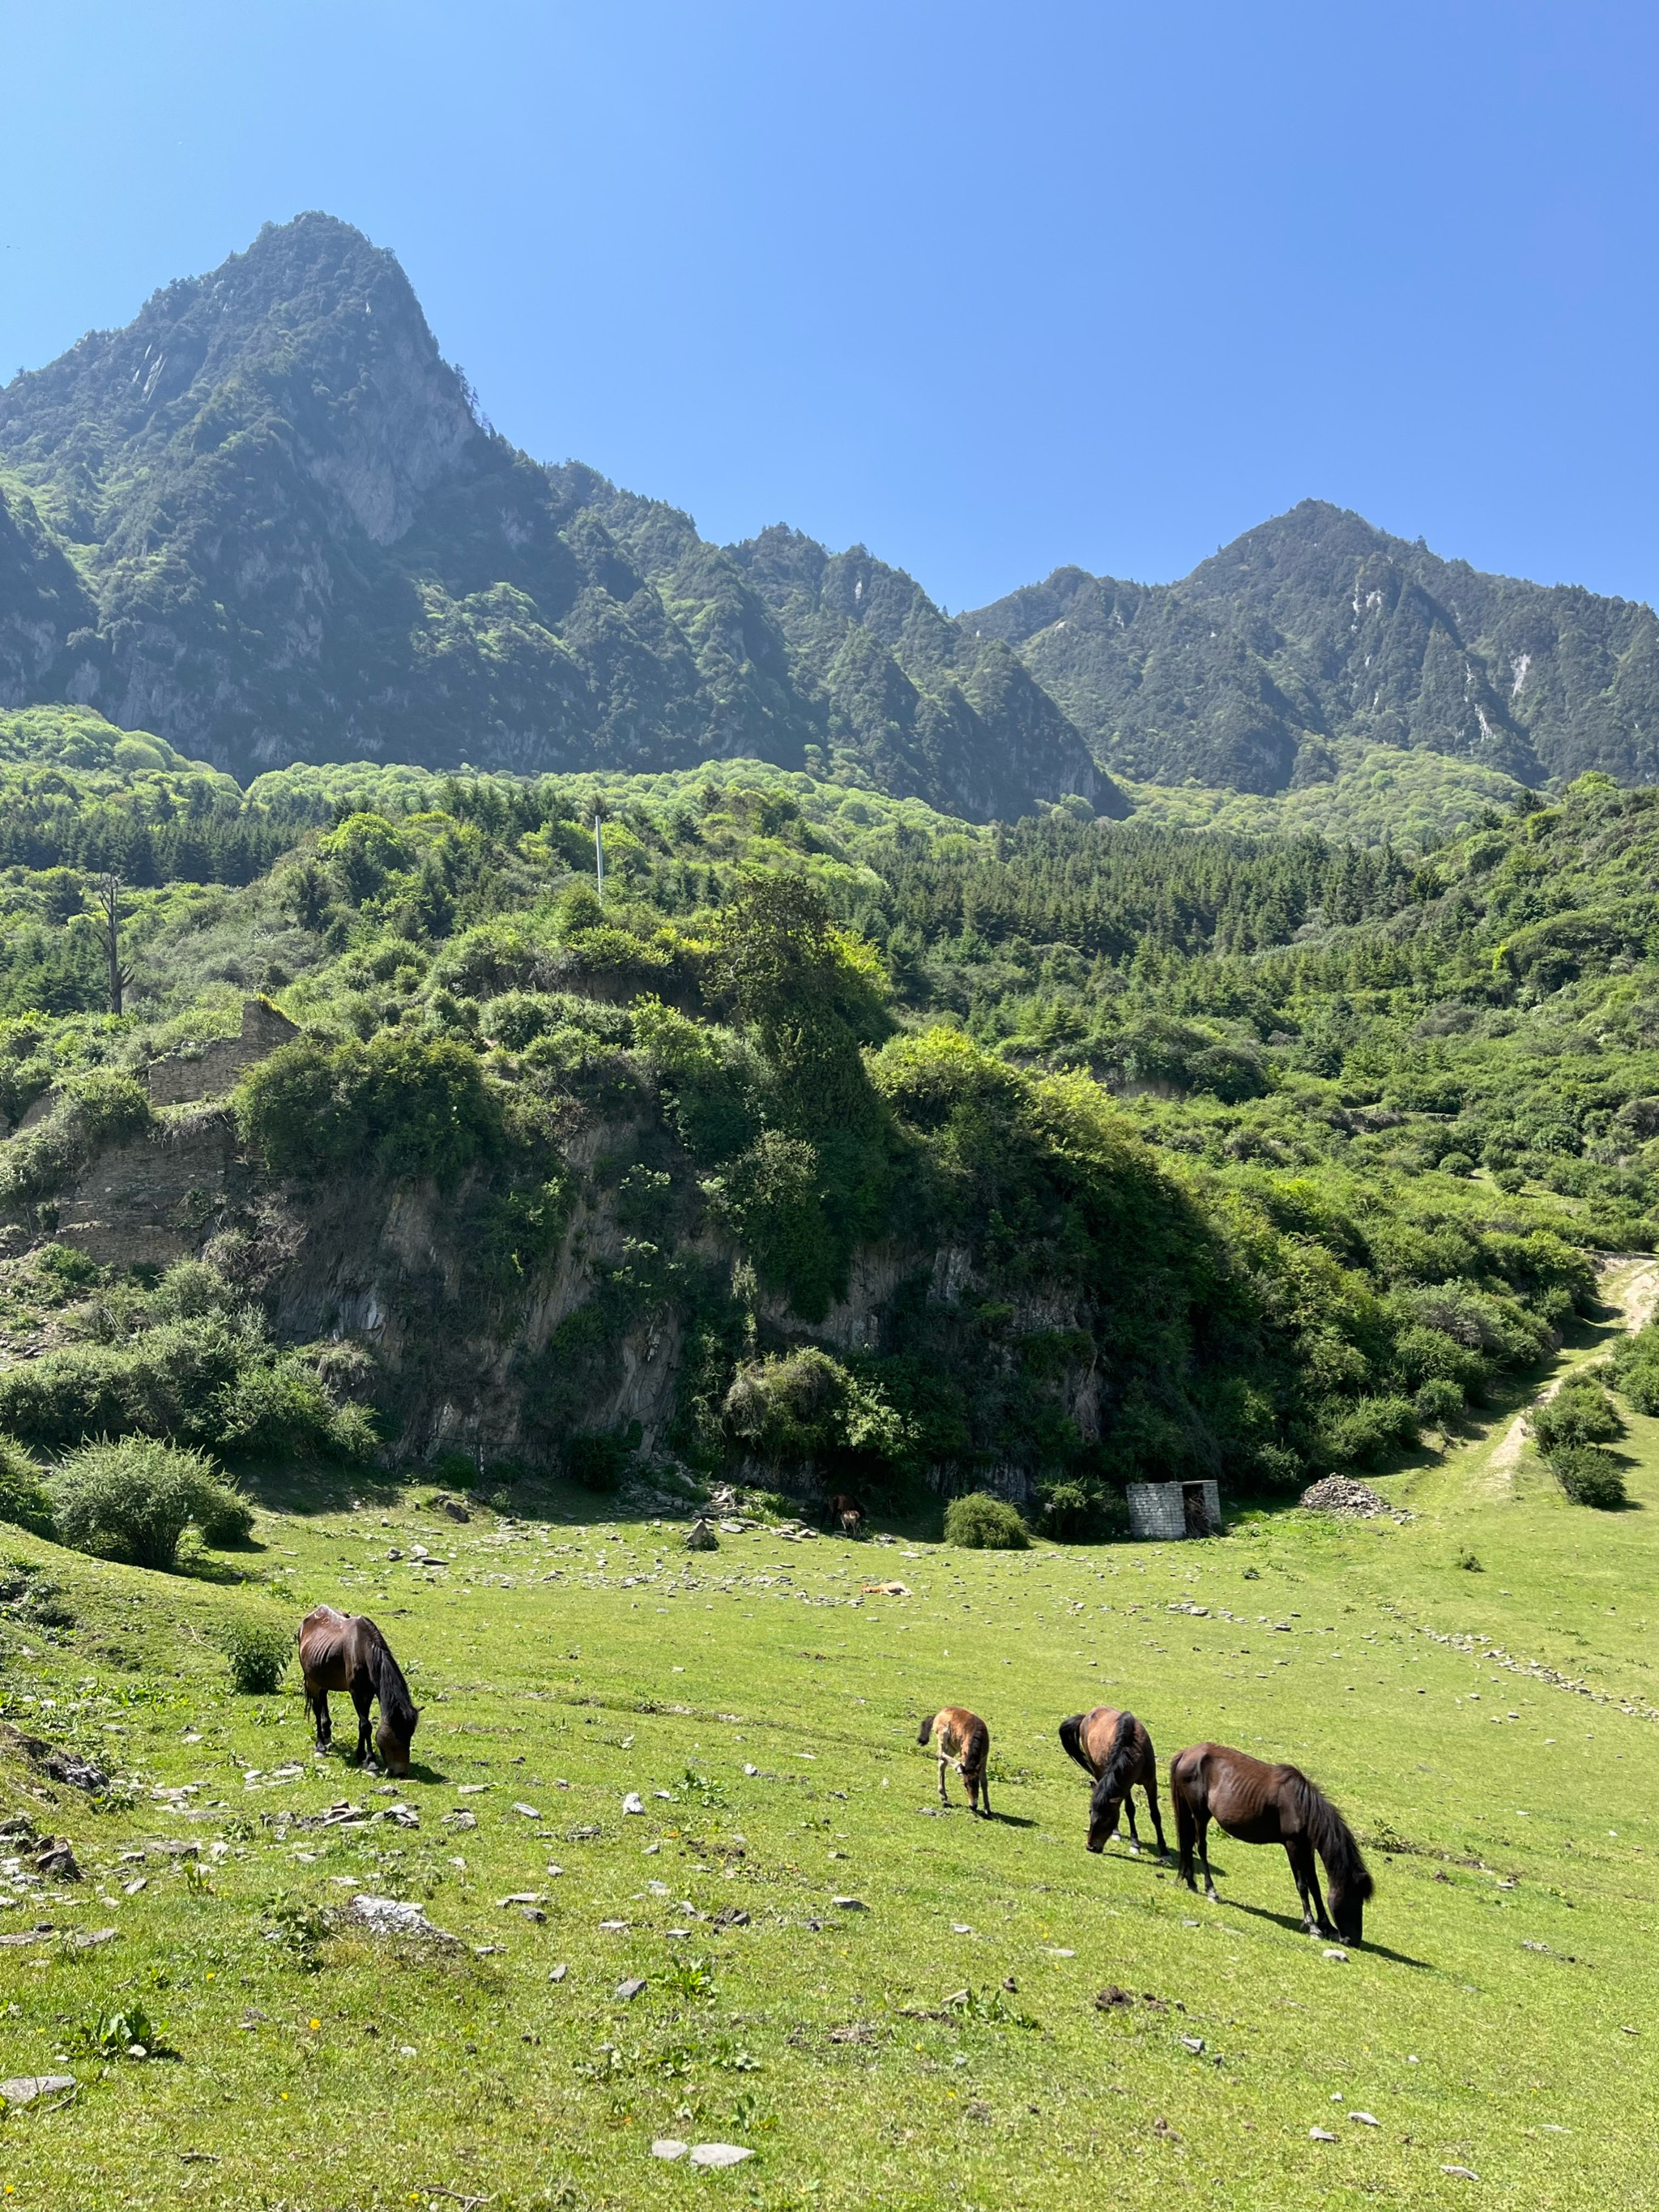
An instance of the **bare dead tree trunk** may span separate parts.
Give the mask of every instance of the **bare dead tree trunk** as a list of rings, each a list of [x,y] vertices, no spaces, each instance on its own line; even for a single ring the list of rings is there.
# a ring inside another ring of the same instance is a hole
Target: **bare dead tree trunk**
[[[119,876],[110,871],[99,878],[98,887],[101,909],[100,922],[107,963],[109,1009],[117,1017],[123,1013],[125,994],[133,980],[131,969],[120,961],[119,938],[120,901],[123,885]]]

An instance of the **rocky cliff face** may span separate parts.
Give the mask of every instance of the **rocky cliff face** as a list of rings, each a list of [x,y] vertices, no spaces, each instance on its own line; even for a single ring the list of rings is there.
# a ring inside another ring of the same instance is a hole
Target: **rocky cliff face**
[[[622,494],[586,469],[544,470],[480,424],[462,379],[443,360],[398,264],[348,226],[311,214],[275,228],[209,276],[167,286],[122,331],[91,333],[61,359],[0,391],[0,459],[14,481],[0,507],[0,707],[72,699],[240,775],[293,761],[368,757],[524,770],[688,768],[707,756],[752,756],[799,768],[812,748],[846,757],[865,778],[963,813],[1024,812],[1039,799],[1094,791],[1100,781],[1086,746],[1064,715],[1018,670],[981,672],[968,650],[962,675],[915,687],[909,657],[871,637],[870,650],[901,701],[892,731],[865,709],[874,690],[866,671],[839,685],[813,648],[798,646],[736,558],[703,542],[687,517]]]
[[[961,619],[968,634],[1006,641],[1089,739],[1105,764],[1131,776],[1171,783],[1186,778],[1265,793],[1285,790],[1322,739],[1344,737],[1463,757],[1534,783],[1596,767],[1633,783],[1659,776],[1659,621],[1646,605],[1483,574],[1376,530],[1355,514],[1313,501],[1243,535],[1174,586],[1144,587],[1069,568]]]

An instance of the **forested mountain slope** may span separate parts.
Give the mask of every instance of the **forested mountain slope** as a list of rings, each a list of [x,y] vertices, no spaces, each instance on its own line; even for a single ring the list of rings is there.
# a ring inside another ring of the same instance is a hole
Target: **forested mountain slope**
[[[1534,785],[1598,768],[1634,784],[1659,775],[1659,624],[1647,605],[1484,574],[1378,531],[1353,514],[1309,500],[1238,538],[1176,585],[1146,587],[1067,568],[961,619],[969,634],[1009,641],[1089,738],[1103,763],[1127,776],[1271,793],[1333,775],[1333,739],[1453,754]]]
[[[487,428],[460,376],[443,362],[398,264],[348,226],[315,214],[266,232],[210,276],[167,286],[125,331],[93,333],[46,369],[20,376],[0,394],[0,707],[73,700],[242,774],[290,760],[389,757],[447,767],[671,769],[723,754],[845,764],[864,780],[979,814],[1018,814],[1040,798],[1109,793],[1079,735],[1004,647],[976,648],[934,613],[932,656],[896,656],[855,623],[844,649],[798,653],[740,562],[700,540],[688,518],[622,496],[586,469],[544,470]]]
[[[167,286],[125,330],[91,333],[62,358],[0,390],[0,708],[78,702],[241,776],[289,762],[365,758],[526,771],[666,771],[742,756],[915,798],[976,820],[1011,819],[1068,793],[1110,815],[1139,803],[1163,819],[1194,819],[1192,789],[1296,799],[1284,819],[1419,830],[1466,823],[1490,797],[1597,767],[1633,783],[1659,774],[1659,640],[1646,606],[1480,574],[1313,501],[1249,532],[1175,586],[1131,585],[1071,568],[955,622],[913,580],[855,547],[836,554],[781,524],[727,549],[704,541],[685,514],[618,489],[579,463],[544,468],[490,430],[462,377],[444,362],[397,260],[331,217],[308,214],[262,235],[209,276]]]
[[[0,1423],[51,1449],[81,1433],[131,1425],[422,1460],[446,1449],[614,1477],[623,1466],[767,1469],[777,1486],[999,1486],[1042,1502],[1054,1527],[1103,1526],[1127,1479],[1194,1469],[1267,1489],[1443,1434],[1503,1371],[1529,1367],[1592,1292],[1594,1255],[1650,1244],[1659,1159],[1659,796],[1595,779],[1430,853],[1176,832],[1054,811],[1008,829],[748,763],[653,777],[510,779],[365,764],[276,772],[246,790],[148,741],[43,711],[8,738],[0,1103],[5,1112]],[[122,947],[134,977],[125,1012],[112,1019],[88,869],[121,848],[132,874]],[[606,900],[591,879],[594,809],[605,814]],[[190,1104],[194,1064],[233,1072]],[[246,1012],[262,991],[299,1035]]]

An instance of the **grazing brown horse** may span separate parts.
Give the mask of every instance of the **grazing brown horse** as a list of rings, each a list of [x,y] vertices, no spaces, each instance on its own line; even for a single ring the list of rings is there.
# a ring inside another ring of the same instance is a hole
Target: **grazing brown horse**
[[[1168,1856],[1158,1796],[1156,1758],[1149,1732],[1133,1713],[1103,1705],[1061,1722],[1058,1731],[1063,1747],[1096,1781],[1091,1799],[1087,1849],[1098,1853],[1116,1832],[1121,1810],[1127,1810],[1131,1854],[1139,1854],[1132,1790],[1138,1784],[1145,1790],[1161,1856]]]
[[[854,1537],[862,1534],[866,1516],[862,1504],[851,1494],[837,1493],[828,1498],[826,1507],[827,1524],[830,1531]]]
[[[945,1779],[947,1766],[953,1763],[968,1792],[970,1810],[991,1817],[987,1768],[990,1738],[988,1728],[981,1717],[964,1708],[948,1707],[922,1720],[917,1743],[926,1747],[931,1736],[937,1733],[939,1790],[942,1803],[949,1804]]]
[[[410,1742],[419,1717],[403,1674],[382,1633],[368,1618],[344,1613],[327,1606],[319,1606],[303,1620],[297,1637],[307,1710],[315,1723],[317,1749],[325,1749],[331,1741],[331,1725],[327,1699],[330,1690],[349,1693],[359,1719],[358,1764],[368,1761],[370,1744],[369,1710],[377,1696],[381,1708],[374,1741],[380,1762],[389,1773],[402,1779],[409,1774]]]
[[[1291,1765],[1267,1764],[1235,1749],[1205,1742],[1175,1754],[1170,1777],[1179,1840],[1179,1877],[1195,1890],[1193,1851],[1196,1842],[1209,1899],[1218,1902],[1207,1858],[1207,1823],[1213,1818],[1227,1834],[1248,1844],[1283,1844],[1301,1899],[1305,1932],[1358,1945],[1363,1939],[1364,1906],[1375,1887],[1352,1833],[1334,1806],[1300,1771]],[[1320,1893],[1315,1852],[1324,1862],[1329,1893],[1330,1917]]]

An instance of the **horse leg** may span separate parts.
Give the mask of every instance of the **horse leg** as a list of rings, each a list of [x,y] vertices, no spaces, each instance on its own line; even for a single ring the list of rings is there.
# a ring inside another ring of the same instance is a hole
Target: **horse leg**
[[[1177,1873],[1179,1881],[1196,1892],[1194,1863],[1194,1851],[1196,1837],[1196,1822],[1191,1803],[1179,1785],[1172,1785],[1179,1850]]]
[[[949,1801],[946,1787],[946,1771],[949,1762],[946,1756],[942,1752],[938,1759],[939,1771],[939,1784],[941,1803],[948,1806]]]
[[[1315,1923],[1310,1905],[1308,1887],[1310,1871],[1306,1844],[1299,1839],[1286,1841],[1285,1846],[1301,1907],[1304,1933],[1311,1936],[1315,1931]]]
[[[1218,1893],[1215,1887],[1207,1857],[1207,1832],[1209,1820],[1207,1808],[1198,1818],[1198,1849],[1205,1881],[1205,1895],[1209,1901],[1219,1903]]]
[[[358,1717],[359,1730],[356,1756],[360,1767],[368,1765],[371,1747],[370,1711],[374,1694],[371,1687],[366,1683],[360,1688],[354,1684],[351,1693]]]
[[[979,1785],[981,1814],[988,1819],[992,1817],[988,1790],[988,1761],[979,1771]]]
[[[1311,1845],[1304,1839],[1300,1843],[1305,1866],[1305,1878],[1313,1905],[1316,1933],[1327,1941],[1337,1940],[1339,1933],[1328,1913],[1319,1882],[1316,1860]]]
[[[1127,1814],[1130,1839],[1128,1846],[1130,1856],[1139,1856],[1139,1850],[1136,1819],[1132,1790],[1126,1791],[1123,1802],[1123,1810]]]
[[[314,1723],[316,1751],[320,1753],[328,1748],[331,1741],[331,1723],[326,1688],[320,1688],[313,1692],[307,1690],[307,1701]]]
[[[1160,1859],[1168,1860],[1169,1851],[1162,1826],[1156,1778],[1155,1765],[1149,1773],[1144,1785],[1156,1836]]]

